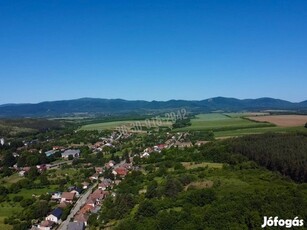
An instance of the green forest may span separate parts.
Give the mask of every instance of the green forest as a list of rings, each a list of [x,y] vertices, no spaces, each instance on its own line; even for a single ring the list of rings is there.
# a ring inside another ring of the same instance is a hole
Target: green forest
[[[116,189],[116,197],[111,196],[105,201],[100,214],[89,219],[91,226],[110,227],[118,229],[261,229],[264,216],[277,216],[284,219],[292,219],[297,216],[302,219],[307,219],[307,184],[298,182],[304,182],[305,171],[299,171],[306,165],[307,137],[301,134],[266,134],[213,142],[202,146],[183,149],[172,148],[153,154],[148,159],[141,159],[136,156],[134,160],[142,166],[140,170],[132,172]],[[220,163],[221,167],[213,167],[211,163]],[[299,175],[297,178],[292,175]]]

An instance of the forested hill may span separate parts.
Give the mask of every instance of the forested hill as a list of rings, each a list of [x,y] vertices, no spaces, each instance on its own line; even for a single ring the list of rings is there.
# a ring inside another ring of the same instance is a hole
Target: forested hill
[[[279,171],[283,175],[291,177],[294,181],[307,183],[307,134],[264,134],[262,135],[255,135],[247,136],[232,140],[230,145],[234,153],[239,153],[258,163],[258,164],[267,168],[273,171]]]
[[[214,98],[197,101],[178,100],[162,101],[145,101],[139,100],[135,101],[131,101],[119,99],[103,99],[85,98],[72,100],[68,100],[48,102],[43,102],[36,104],[12,104],[0,105],[0,117],[47,117],[68,115],[67,116],[80,113],[97,114],[104,114],[127,113],[131,112],[144,113],[155,111],[162,111],[180,108],[185,108],[195,112],[210,112],[220,110],[231,112],[246,110],[256,110],[254,111],[271,109],[286,110],[303,110],[307,111],[307,101],[299,103],[294,103],[287,101],[271,98],[249,99],[242,100],[233,98],[216,97]]]

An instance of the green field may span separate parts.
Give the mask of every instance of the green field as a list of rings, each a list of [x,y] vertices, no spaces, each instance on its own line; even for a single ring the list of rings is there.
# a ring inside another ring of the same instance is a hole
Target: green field
[[[219,138],[220,137],[231,137],[247,135],[252,134],[259,134],[269,132],[276,132],[280,133],[291,132],[295,132],[297,131],[302,132],[306,132],[307,130],[306,128],[302,127],[263,127],[259,128],[248,128],[232,130],[222,131],[214,132],[215,136],[215,137]]]
[[[203,168],[208,167],[208,168],[221,169],[223,166],[223,164],[219,163],[201,162],[203,163],[187,162],[182,162],[182,165],[187,169]]]
[[[146,123],[145,120],[138,120],[140,121],[133,120],[130,120],[126,121],[122,121],[106,122],[93,124],[85,125],[80,128],[80,130],[96,130],[100,131],[107,130],[113,130],[120,127],[125,126],[129,129],[133,128],[139,125],[146,127]],[[161,126],[171,126],[171,122],[163,121],[163,125]],[[159,126],[157,122],[156,126],[155,123],[150,120],[150,125],[153,127]]]
[[[8,217],[14,213],[16,213],[22,210],[22,208],[18,205],[20,204],[13,204],[6,202],[2,202],[0,205],[0,229],[3,230],[8,230],[13,229],[12,226],[4,224],[4,219]]]
[[[246,119],[243,118],[250,115],[257,115],[261,116],[263,113],[211,113],[207,114],[200,114],[191,120],[192,125],[191,126],[175,129],[172,131],[176,132],[199,131],[213,131],[216,137],[226,137],[239,136],[251,134],[258,134],[268,132],[277,132],[300,131],[307,131],[302,127],[289,127],[291,128],[278,127],[274,124],[263,122],[257,122]],[[125,126],[129,129],[134,127],[135,122],[140,122],[144,127],[145,125],[144,119],[143,121],[136,121],[130,120],[128,121],[120,121],[99,123],[87,125],[82,126],[80,130],[96,130],[100,131],[105,130],[113,130],[120,127]],[[170,122],[166,125],[171,126]],[[166,122],[163,122],[164,126],[165,126]]]
[[[247,119],[241,118],[248,115],[250,113],[234,113],[228,114],[212,113],[210,114],[202,114],[198,115],[193,119],[191,121],[192,125],[188,127],[177,129],[174,131],[190,131],[188,130],[197,131],[213,131],[216,138],[220,138],[225,137],[231,137],[247,135],[252,134],[259,134],[269,132],[296,132],[294,131],[307,132],[306,128],[302,127],[279,127],[269,123],[255,122]]]
[[[275,127],[275,125],[267,123],[254,122],[249,120],[244,119],[240,117],[234,117],[232,118],[228,116],[218,113],[214,113],[210,114],[202,114],[198,115],[193,119],[191,121],[192,125],[187,127],[177,129],[174,131],[212,131],[217,132],[222,131],[226,131],[242,129],[266,127]]]
[[[4,223],[4,219],[16,212],[21,211],[21,207],[16,205],[15,207],[11,206],[9,203],[5,202],[4,202],[0,204],[0,229],[3,230],[9,230],[13,229],[13,227],[9,225],[5,225]]]
[[[6,177],[0,181],[2,185],[7,186],[7,187],[12,184],[18,182],[20,180],[25,179],[21,176],[18,176],[20,175],[16,173],[8,177]]]

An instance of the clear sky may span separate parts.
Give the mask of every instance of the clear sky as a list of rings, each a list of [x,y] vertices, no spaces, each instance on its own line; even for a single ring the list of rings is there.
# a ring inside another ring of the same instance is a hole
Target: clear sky
[[[138,1],[130,0],[79,0],[25,0],[0,0],[0,104],[9,103],[20,103],[79,98],[84,97],[158,100],[181,99],[193,99],[198,100],[218,96],[245,98],[272,97],[289,100],[294,102],[307,100],[307,0],[289,0],[229,0],[225,1],[219,0],[147,0]]]

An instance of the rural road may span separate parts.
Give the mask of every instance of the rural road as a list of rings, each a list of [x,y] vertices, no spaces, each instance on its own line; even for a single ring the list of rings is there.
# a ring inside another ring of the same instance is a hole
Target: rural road
[[[57,228],[60,230],[67,230],[68,226],[68,225],[70,221],[76,214],[81,208],[85,203],[87,199],[92,192],[93,188],[98,184],[96,183],[89,188],[86,193],[81,195],[78,200],[75,204],[71,211],[66,220],[62,222],[60,226]]]

